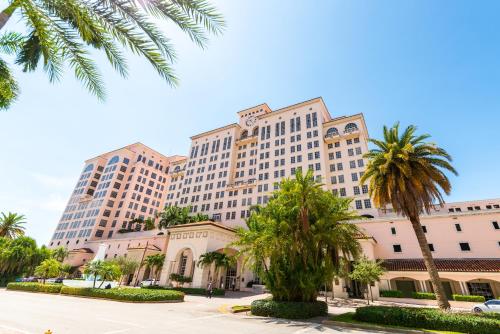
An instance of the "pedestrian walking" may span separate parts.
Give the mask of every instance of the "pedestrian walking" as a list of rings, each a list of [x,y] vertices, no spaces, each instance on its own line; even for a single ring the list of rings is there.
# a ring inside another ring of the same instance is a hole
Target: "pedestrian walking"
[[[207,286],[207,292],[206,290],[207,296],[207,298],[212,298],[213,290],[213,286],[212,281],[210,281]]]

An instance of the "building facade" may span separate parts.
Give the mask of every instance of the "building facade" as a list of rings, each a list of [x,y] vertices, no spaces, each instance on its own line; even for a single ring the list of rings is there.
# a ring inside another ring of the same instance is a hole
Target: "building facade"
[[[139,143],[87,160],[81,175],[49,245],[53,247],[64,246],[71,250],[72,265],[78,266],[87,261],[102,243],[108,244],[107,257],[126,256],[142,257],[147,253],[167,253],[160,281],[168,285],[171,272],[192,276],[192,286],[204,286],[209,279],[214,279],[218,286],[244,289],[258,279],[238,265],[214,276],[214,268],[200,268],[195,264],[200,255],[209,251],[220,251],[234,239],[234,227],[244,226],[251,205],[265,205],[282,178],[293,177],[298,170],[312,170],[316,179],[323,183],[324,188],[341,197],[352,197],[352,208],[367,219],[356,222],[367,237],[362,240],[363,250],[369,258],[385,260],[388,271],[376,289],[403,289],[407,292],[431,290],[417,243],[409,222],[387,210],[383,211],[374,208],[368,194],[368,187],[358,184],[367,162],[362,156],[368,151],[368,131],[362,114],[332,117],[322,99],[317,98],[272,111],[266,103],[237,112],[237,122],[216,129],[192,136],[188,155],[167,157]],[[500,294],[500,229],[500,200],[449,203],[421,219],[438,265],[447,281],[446,288],[449,293],[481,293],[487,296]],[[166,231],[143,231],[143,225],[136,220],[155,216],[157,212],[170,205],[189,207],[193,214],[200,213],[208,215],[214,222],[171,228]],[[360,289],[355,282],[339,280],[334,283],[336,295],[359,296]]]

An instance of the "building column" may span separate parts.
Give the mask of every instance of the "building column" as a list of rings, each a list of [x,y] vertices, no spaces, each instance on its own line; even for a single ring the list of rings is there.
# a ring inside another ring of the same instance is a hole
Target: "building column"
[[[345,290],[346,284],[346,283],[344,279],[340,278],[333,280],[333,294],[334,298],[348,298],[348,294],[346,288]]]
[[[459,281],[459,284],[461,289],[461,293],[464,295],[469,295],[469,293],[466,282]]]
[[[418,281],[420,286],[421,291],[423,292],[427,292],[427,287],[425,279],[424,281]]]

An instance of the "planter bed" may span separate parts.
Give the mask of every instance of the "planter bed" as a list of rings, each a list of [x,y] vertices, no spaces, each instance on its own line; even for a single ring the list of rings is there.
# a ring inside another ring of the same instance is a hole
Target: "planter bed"
[[[251,313],[254,315],[290,319],[306,319],[319,316],[326,316],[328,312],[328,307],[326,303],[322,301],[310,302],[298,302],[278,301],[274,301],[270,299],[263,299],[259,300],[256,300],[251,303]]]

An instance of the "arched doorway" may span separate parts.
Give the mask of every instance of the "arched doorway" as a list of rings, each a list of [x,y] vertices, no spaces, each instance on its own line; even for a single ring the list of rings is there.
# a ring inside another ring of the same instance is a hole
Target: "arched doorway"
[[[466,284],[468,291],[470,295],[474,295],[483,296],[486,300],[493,299],[500,293],[500,283],[492,280],[486,279],[472,279],[474,280],[467,281]]]
[[[391,280],[391,287],[392,289],[401,291],[403,293],[403,297],[407,298],[411,298],[413,297],[413,293],[418,291],[417,285],[417,281],[414,279],[406,277],[400,277],[392,279]]]

